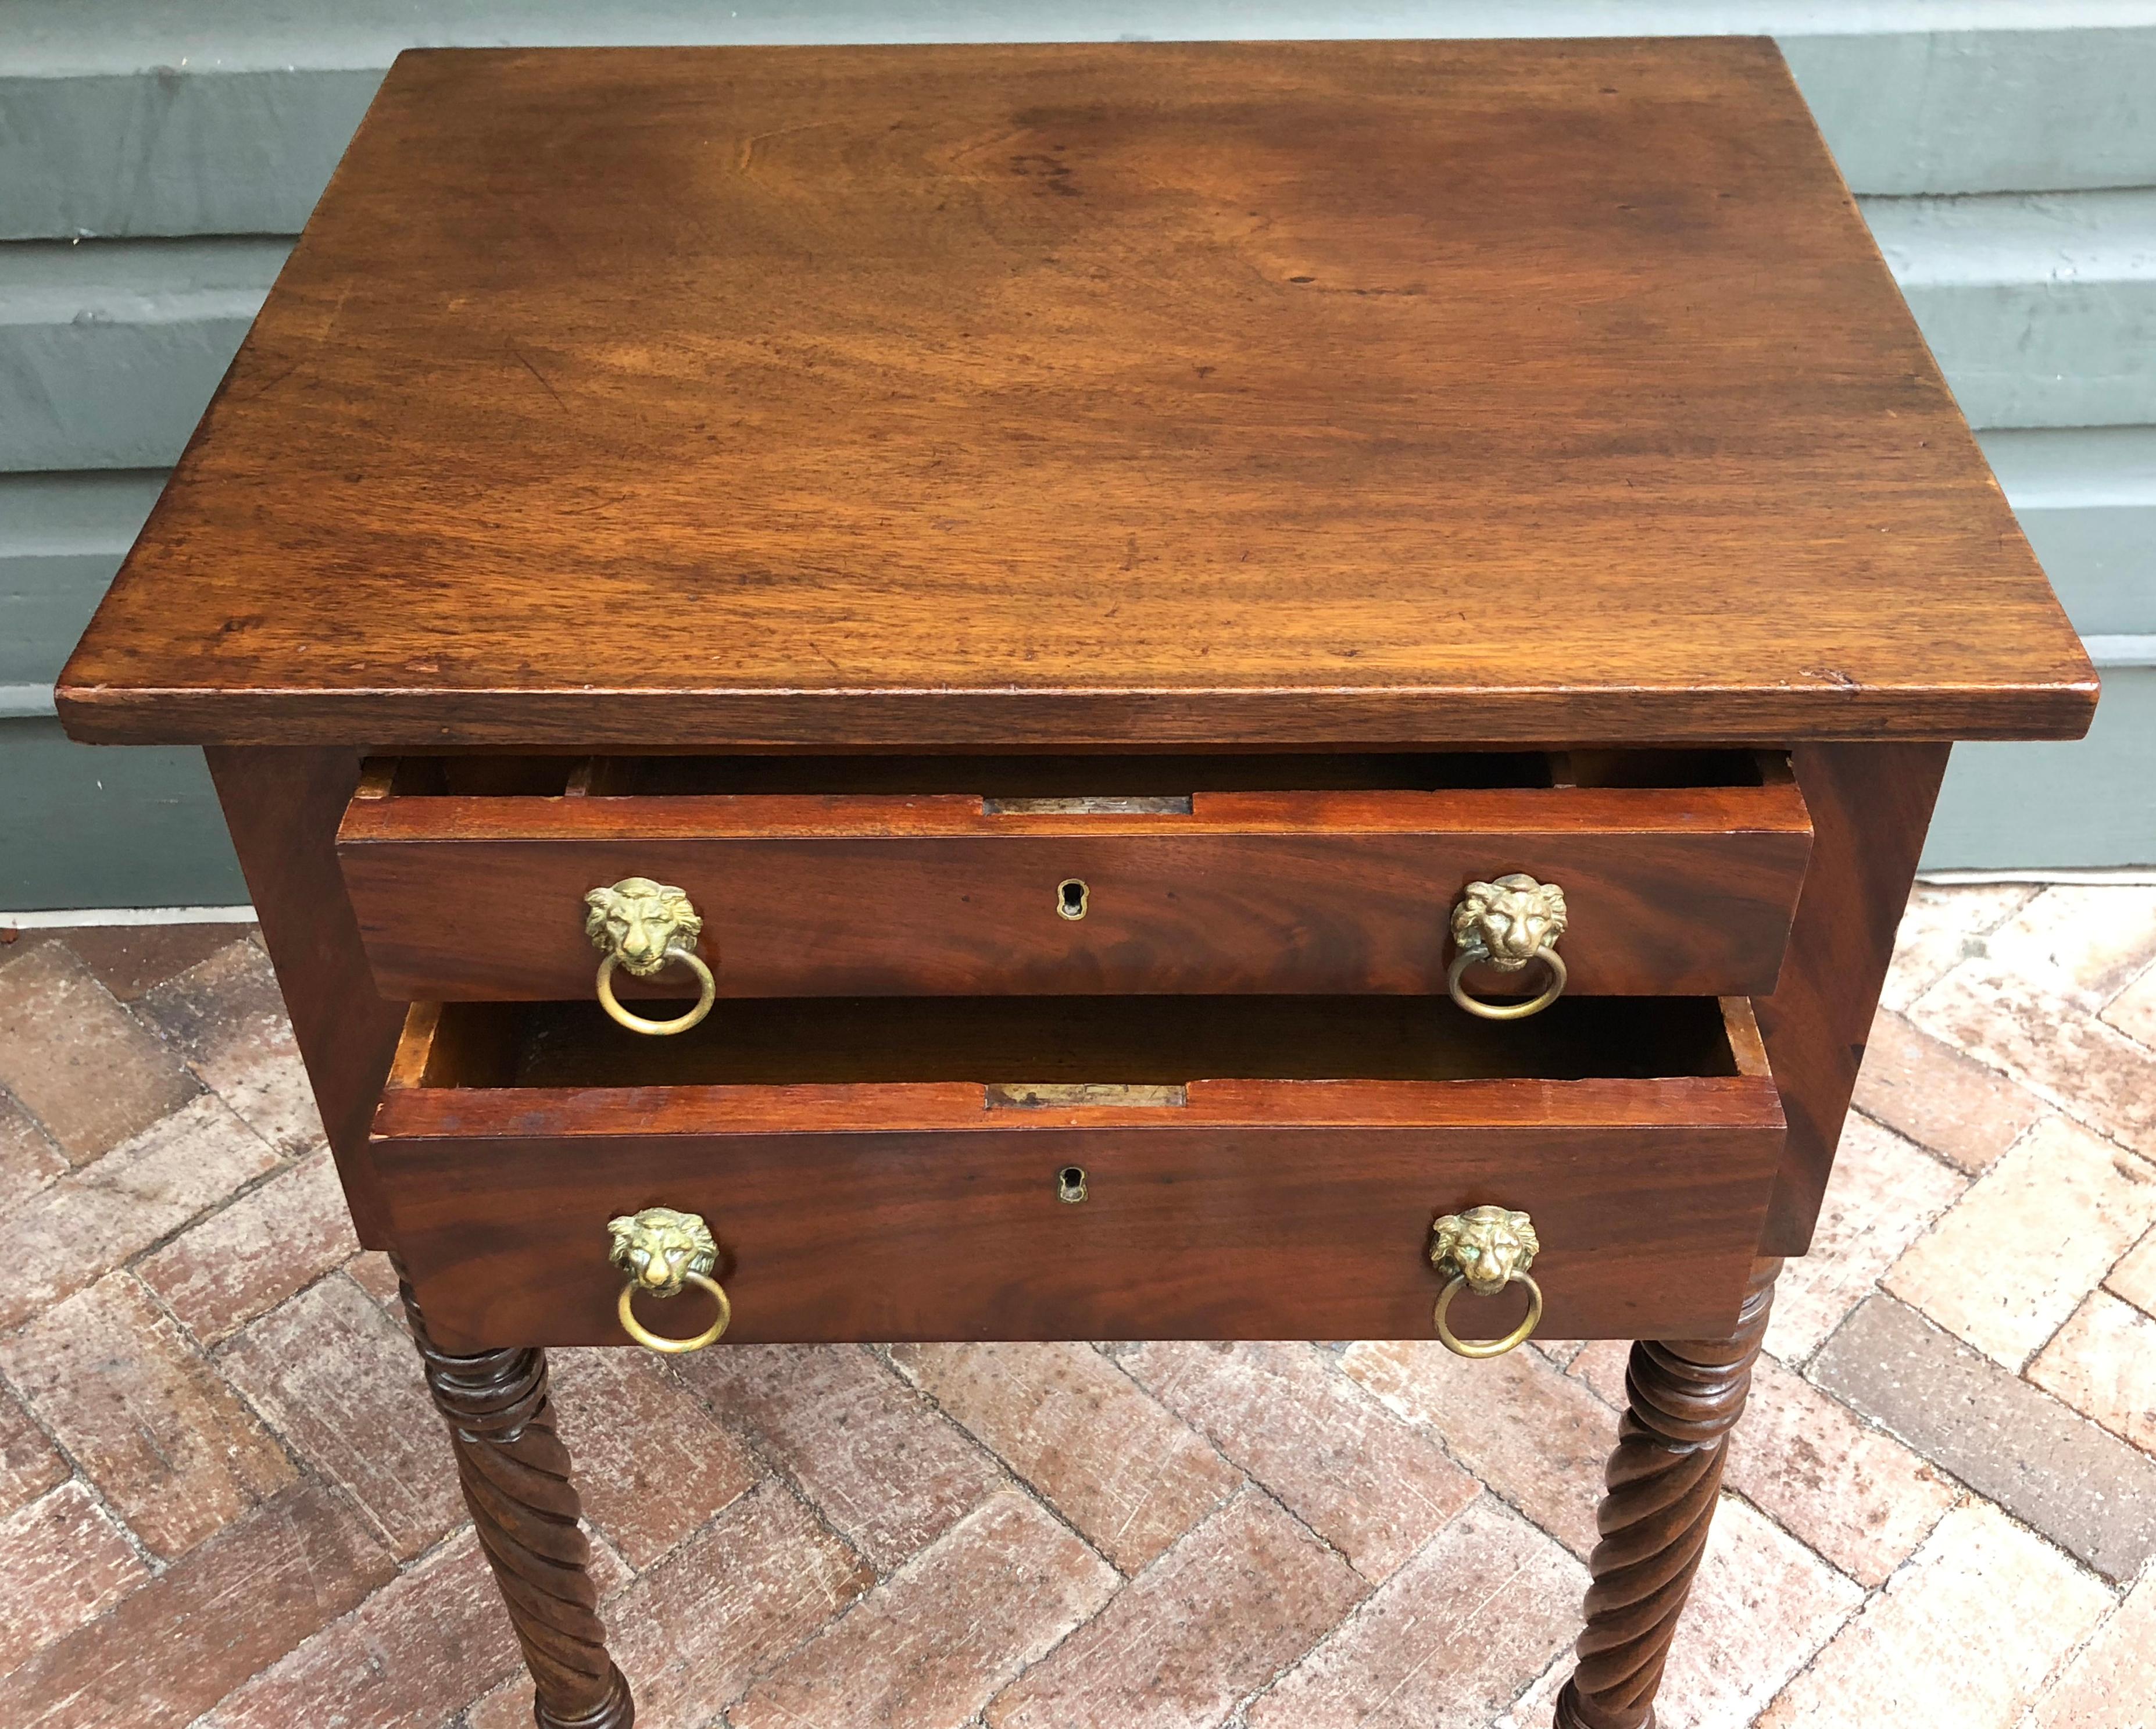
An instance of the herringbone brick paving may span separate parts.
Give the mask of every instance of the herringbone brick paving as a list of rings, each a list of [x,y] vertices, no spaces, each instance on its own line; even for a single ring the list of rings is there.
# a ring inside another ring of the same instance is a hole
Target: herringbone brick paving
[[[625,1351],[554,1353],[562,1429],[577,1451],[617,1649],[653,1729],[1502,1729],[1543,1723],[1568,1665],[1600,1472],[1623,1394],[1623,1347],[1552,1343],[1478,1365],[1423,1342],[717,1349],[675,1365]],[[0,948],[0,1719],[15,1728],[506,1729],[531,1722],[522,1679],[379,1257],[357,1252],[263,952],[244,926],[35,932]],[[2156,890],[2056,886],[1921,889],[1913,901],[1813,1257],[1789,1266],[1709,1552],[1663,1695],[1664,1729],[1896,1724],[1902,1729],[2156,1729]]]

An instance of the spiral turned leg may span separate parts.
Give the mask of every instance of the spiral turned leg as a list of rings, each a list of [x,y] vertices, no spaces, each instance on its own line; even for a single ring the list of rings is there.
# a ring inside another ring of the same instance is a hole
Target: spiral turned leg
[[[409,1282],[400,1282],[401,1295],[434,1402],[449,1424],[464,1495],[536,1688],[535,1720],[540,1729],[630,1729],[635,1712],[626,1681],[606,1652],[577,1492],[569,1480],[570,1456],[555,1433],[544,1351],[534,1348],[501,1349],[467,1356],[447,1354],[434,1343]]]
[[[1707,1536],[1723,1471],[1727,1438],[1743,1408],[1770,1309],[1779,1259],[1755,1261],[1736,1331],[1723,1341],[1635,1343],[1627,1377],[1630,1403],[1607,1472],[1585,1604],[1586,1628],[1576,1647],[1579,1662],[1558,1701],[1555,1729],[1654,1729],[1653,1704],[1670,1646]]]

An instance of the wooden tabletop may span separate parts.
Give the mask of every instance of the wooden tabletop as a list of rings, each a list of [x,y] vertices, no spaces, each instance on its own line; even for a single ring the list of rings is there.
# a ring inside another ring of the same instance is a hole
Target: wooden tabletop
[[[2087,728],[2096,682],[1769,42],[1716,40],[422,52],[400,58],[58,692],[71,734],[113,741],[721,747],[2073,736]]]

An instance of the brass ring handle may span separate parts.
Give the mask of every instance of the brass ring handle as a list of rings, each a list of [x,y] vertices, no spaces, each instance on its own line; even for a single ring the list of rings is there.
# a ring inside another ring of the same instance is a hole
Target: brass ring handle
[[[1482,1018],[1501,1021],[1518,1020],[1541,1012],[1560,998],[1568,980],[1566,965],[1556,948],[1567,927],[1568,916],[1563,890],[1554,883],[1544,884],[1523,873],[1511,873],[1491,880],[1471,882],[1452,911],[1450,928],[1459,951],[1447,971],[1447,991],[1458,1007]],[[1461,981],[1469,967],[1485,963],[1502,972],[1520,972],[1537,960],[1547,968],[1550,981],[1541,994],[1522,1003],[1491,1004],[1468,994]]]
[[[685,1339],[654,1333],[642,1324],[633,1313],[633,1300],[640,1286],[634,1278],[624,1284],[617,1304],[619,1321],[633,1340],[651,1351],[665,1354],[680,1354],[698,1351],[713,1343],[725,1333],[731,1322],[731,1302],[721,1285],[706,1275],[691,1273],[685,1275],[685,1281],[707,1290],[716,1301],[716,1318],[702,1333]]]
[[[686,1353],[708,1347],[726,1333],[732,1317],[730,1298],[711,1274],[717,1260],[717,1244],[702,1217],[661,1206],[609,1219],[609,1260],[628,1275],[617,1302],[618,1318],[630,1338],[649,1350],[666,1354]],[[715,1301],[716,1317],[703,1331],[689,1338],[658,1334],[644,1326],[634,1313],[634,1299],[640,1290],[662,1301],[673,1298],[691,1284],[707,1292]]]
[[[1449,1280],[1436,1302],[1433,1320],[1439,1339],[1452,1352],[1465,1357],[1478,1359],[1498,1357],[1513,1349],[1530,1337],[1542,1318],[1543,1302],[1540,1287],[1530,1275],[1518,1274],[1516,1280],[1527,1287],[1531,1301],[1527,1316],[1512,1330],[1500,1338],[1485,1341],[1464,1341],[1451,1330],[1447,1319],[1448,1310],[1460,1290],[1469,1286],[1470,1282],[1463,1274]]]
[[[639,1034],[664,1036],[684,1032],[699,1024],[709,1013],[716,1002],[716,979],[710,967],[694,952],[678,947],[666,950],[664,959],[680,962],[690,968],[701,980],[699,998],[693,1008],[681,1015],[662,1022],[639,1016],[621,1004],[613,992],[612,977],[616,967],[624,964],[618,956],[609,953],[601,961],[597,975],[596,993],[602,1007],[619,1024]]]
[[[1456,1354],[1471,1358],[1490,1358],[1512,1351],[1531,1336],[1543,1316],[1542,1288],[1527,1270],[1539,1251],[1539,1242],[1529,1214],[1497,1205],[1480,1205],[1460,1214],[1444,1214],[1436,1219],[1429,1258],[1434,1268],[1450,1276],[1434,1306],[1433,1323],[1440,1342]],[[1522,1323],[1500,1338],[1481,1341],[1463,1340],[1451,1329],[1448,1311],[1463,1287],[1481,1295],[1495,1295],[1515,1281],[1526,1285],[1529,1296],[1529,1311]]]
[[[1462,949],[1447,971],[1448,993],[1460,1008],[1478,1017],[1496,1021],[1517,1020],[1537,1013],[1554,1003],[1564,991],[1568,977],[1565,963],[1555,950],[1546,946],[1537,950],[1529,958],[1546,964],[1551,981],[1538,996],[1520,1003],[1491,1003],[1468,994],[1460,981],[1468,967],[1486,959],[1487,956]]]
[[[704,921],[681,888],[635,876],[587,893],[586,935],[603,956],[597,974],[596,993],[602,1007],[616,1023],[634,1032],[658,1037],[680,1033],[697,1025],[709,1013],[716,1002],[716,981],[711,969],[696,952]],[[634,977],[650,977],[674,961],[690,967],[700,982],[696,1006],[685,1014],[662,1022],[636,1015],[619,1003],[612,984],[615,969],[625,967]]]

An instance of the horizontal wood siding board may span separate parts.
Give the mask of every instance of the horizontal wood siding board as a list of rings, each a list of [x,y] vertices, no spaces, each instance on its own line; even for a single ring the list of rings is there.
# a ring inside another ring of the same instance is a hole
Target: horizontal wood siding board
[[[50,719],[0,720],[0,913],[60,908],[242,904],[247,897],[199,749],[179,747],[110,751],[73,743]]]
[[[289,250],[289,242],[248,239],[0,246],[0,470],[131,469],[167,464],[175,458],[223,373]]]
[[[2156,109],[2148,94],[2156,85],[2156,28],[2016,28],[1993,7],[1999,29],[1779,36],[1780,45],[1851,186],[1860,193],[1934,194],[2138,186],[2156,182]],[[2064,8],[2028,21],[2074,23]]]
[[[311,65],[234,70],[155,66],[132,72],[0,79],[0,239],[295,233],[303,224],[382,78],[385,65],[356,69]]]
[[[258,20],[227,8],[222,34],[56,0],[17,0],[35,46],[0,85],[0,238],[297,232],[395,52],[415,45],[1156,37],[1273,37],[1779,33],[1779,40],[1851,184],[1861,192],[1932,193],[2133,185],[2156,182],[2156,130],[2144,93],[2156,80],[2156,29],[2086,28],[2116,8],[2069,5],[1963,8],[1993,29],[1925,30],[1935,7],[1660,4],[1611,11],[1586,3],[1450,7],[1440,18],[1411,4],[1360,9],[1345,28],[1337,9],[1312,3],[1224,8],[1152,0],[1091,21],[1047,17],[1009,2],[939,8],[930,23],[846,5],[713,8],[654,0],[612,9],[600,20],[565,0],[482,7],[469,3],[267,8]]]
[[[2071,618],[2083,634],[2143,635],[2156,631],[2156,425],[1995,431],[1982,435],[1983,449]],[[2145,407],[2156,414],[2156,396]]]
[[[2146,423],[2156,405],[2156,187],[2128,190],[1952,198],[1866,199],[1863,206],[1867,222],[1966,414],[1976,427],[2084,427]]]
[[[118,567],[121,553],[8,556],[0,552],[0,717],[54,712],[51,685],[69,646],[79,637]]]
[[[1953,751],[1923,859],[1926,869],[2156,866],[2156,667],[2105,670],[2102,701],[2088,738],[2071,746],[2040,743],[1963,743]]]

